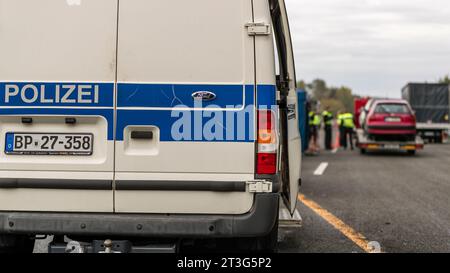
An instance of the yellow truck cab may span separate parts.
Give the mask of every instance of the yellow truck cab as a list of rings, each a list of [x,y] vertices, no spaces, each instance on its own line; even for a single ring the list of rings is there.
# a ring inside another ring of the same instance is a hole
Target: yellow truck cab
[[[116,0],[0,0],[0,251],[30,251],[36,235],[55,235],[49,251],[60,252],[67,248],[64,236],[85,246],[82,250],[88,252],[105,251],[104,241],[115,242],[109,250],[120,252],[151,252],[150,239],[246,239],[248,249],[272,250],[276,247],[279,207],[282,199],[292,214],[295,209],[300,178],[301,154],[292,45],[284,0]]]

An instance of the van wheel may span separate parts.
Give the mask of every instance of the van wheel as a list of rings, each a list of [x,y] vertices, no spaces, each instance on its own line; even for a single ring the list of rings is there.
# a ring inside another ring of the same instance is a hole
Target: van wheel
[[[0,235],[0,253],[32,253],[34,248],[35,240],[35,239],[28,236],[18,235]]]
[[[367,150],[366,152],[366,149],[362,149],[361,147],[360,152],[360,154],[366,154]]]
[[[408,153],[410,155],[415,155],[416,154],[416,150],[409,150]]]

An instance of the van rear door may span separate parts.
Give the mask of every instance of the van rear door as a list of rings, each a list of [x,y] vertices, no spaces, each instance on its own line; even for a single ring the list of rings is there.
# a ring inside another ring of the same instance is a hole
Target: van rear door
[[[284,139],[281,149],[281,175],[283,183],[282,187],[283,198],[292,215],[294,214],[298,200],[299,186],[301,182],[301,142],[298,118],[298,101],[296,89],[296,78],[293,49],[288,16],[284,0],[270,0],[270,9],[278,52],[278,57],[280,73],[277,85],[280,96],[279,104],[280,108],[280,124],[281,134]]]
[[[113,200],[112,182],[113,176],[114,144],[114,92],[116,67],[117,1],[104,0],[86,1],[42,0],[0,0],[0,206],[1,210],[28,211],[68,211],[113,212]]]
[[[117,134],[115,166],[115,212],[174,213],[192,213],[241,214],[249,211],[253,203],[253,195],[245,191],[245,181],[254,180],[255,145],[254,96],[255,92],[254,55],[254,39],[248,35],[245,25],[252,21],[252,0],[223,0],[219,1],[201,0],[192,1],[180,0],[135,0],[120,2],[119,13],[117,120]]]

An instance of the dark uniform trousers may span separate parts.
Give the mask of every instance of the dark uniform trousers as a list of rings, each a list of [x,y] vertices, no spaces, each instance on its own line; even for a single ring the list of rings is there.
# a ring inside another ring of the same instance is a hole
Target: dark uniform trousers
[[[325,147],[327,150],[331,150],[332,148],[332,125],[325,125]]]
[[[340,137],[340,146],[342,147],[346,147],[346,137],[345,132],[346,134],[344,126],[340,125],[339,127]]]
[[[344,127],[344,133],[343,146],[346,150],[347,148],[348,141],[350,144],[350,146],[352,150],[354,149],[353,140],[353,128],[350,128]]]

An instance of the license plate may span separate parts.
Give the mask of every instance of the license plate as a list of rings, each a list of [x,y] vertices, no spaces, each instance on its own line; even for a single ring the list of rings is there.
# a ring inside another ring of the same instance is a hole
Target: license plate
[[[84,133],[76,134],[43,133],[6,133],[5,149],[5,153],[14,155],[79,155],[88,156],[93,154],[93,134]]]
[[[383,146],[385,147],[383,148],[388,149],[400,149],[400,145],[392,144],[387,144]]]
[[[386,120],[384,121],[389,122],[401,122],[401,118],[397,117],[388,117],[384,119]]]

